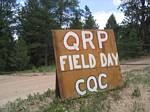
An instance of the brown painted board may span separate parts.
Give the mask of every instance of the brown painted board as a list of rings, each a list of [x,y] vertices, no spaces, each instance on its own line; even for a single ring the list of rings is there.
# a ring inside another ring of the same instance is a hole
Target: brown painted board
[[[81,96],[85,95],[90,92],[94,92],[106,90],[115,88],[122,85],[122,79],[120,67],[116,45],[113,30],[53,30],[53,37],[55,53],[55,57],[57,73],[60,92],[61,99],[62,98],[72,98]]]

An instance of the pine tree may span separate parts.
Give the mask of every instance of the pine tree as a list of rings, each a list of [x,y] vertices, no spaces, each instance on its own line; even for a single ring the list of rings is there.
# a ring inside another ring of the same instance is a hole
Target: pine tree
[[[78,7],[78,1],[76,0],[56,0],[58,1],[52,0],[27,0],[26,4],[25,5],[19,15],[20,15],[20,21],[21,23],[19,32],[22,38],[24,38],[25,41],[28,47],[28,54],[30,58],[30,64],[32,64],[32,66],[37,66],[46,65],[50,64],[50,61],[54,62],[54,57],[52,41],[51,29],[66,27],[70,25],[71,21],[74,16],[73,15],[75,11],[76,7]]]
[[[119,55],[121,59],[126,58],[134,58],[142,55],[140,54],[142,53],[139,46],[140,41],[138,39],[138,34],[136,33],[136,29],[134,25],[134,24],[130,25],[123,25],[121,31],[121,37],[118,42],[118,49]]]
[[[134,24],[135,26],[138,38],[140,40],[140,44],[141,50],[146,50],[150,49],[150,47],[146,46],[146,48],[144,44],[150,44],[150,41],[147,43],[147,40],[149,40],[150,40],[149,38],[148,33],[149,35],[150,30],[147,31],[147,29],[149,25],[150,24],[147,24],[150,17],[150,0],[122,0],[122,3],[119,8],[120,8],[120,9],[124,14],[125,15],[124,24],[128,25],[130,24]]]
[[[106,28],[116,28],[118,26],[114,15],[113,13],[109,18],[106,24]]]
[[[87,7],[89,6],[85,6],[85,19],[84,28],[87,29],[98,29],[98,24],[96,24],[96,20],[94,20],[94,17],[93,17],[91,12],[89,8]]]
[[[113,29],[115,35],[116,41],[118,41],[120,33],[119,35],[119,26],[116,21],[115,17],[112,13],[111,15],[107,21],[105,29]]]
[[[27,55],[28,51],[27,46],[24,40],[22,39],[24,38],[18,38],[20,39],[16,40],[15,47],[15,63],[14,61],[15,66],[15,70],[20,70],[18,71],[23,70],[29,68],[29,63],[28,65],[29,61],[29,56]]]
[[[53,54],[52,43],[51,29],[57,27],[57,23],[54,20],[52,13],[49,12],[54,8],[53,3],[53,1],[47,0],[28,0],[20,13],[20,19],[21,23],[20,28],[21,26],[20,34],[22,38],[24,38],[25,41],[28,47],[28,54],[30,58],[30,65],[31,63],[33,67],[34,66],[48,65],[50,61],[50,56],[52,55],[53,59],[54,58]]]
[[[57,0],[56,3],[56,11],[55,9],[56,15],[55,13],[57,23],[58,23],[60,28],[67,27],[69,27],[71,22],[74,17],[74,12],[75,12],[77,7],[79,7],[79,3],[78,0]]]
[[[11,69],[14,57],[14,46],[15,44],[13,36],[15,30],[14,26],[15,18],[15,13],[14,9],[15,9],[17,5],[16,4],[16,0],[1,0],[0,3],[0,13],[1,11],[0,16],[0,71],[4,71],[8,70],[7,71]]]
[[[70,28],[73,29],[82,29],[83,25],[82,21],[81,23],[82,10],[78,9],[80,10],[76,10],[74,15],[76,16],[73,18],[71,25],[70,23]]]

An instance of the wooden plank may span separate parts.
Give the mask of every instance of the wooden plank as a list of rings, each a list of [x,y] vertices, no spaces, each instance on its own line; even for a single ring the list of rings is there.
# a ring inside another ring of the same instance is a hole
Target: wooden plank
[[[53,30],[53,36],[55,55],[56,64],[60,94],[61,98],[71,98],[80,96],[84,95],[88,92],[91,91],[91,92],[103,90],[113,89],[121,85],[122,85],[122,80],[119,61],[117,51],[113,30]]]

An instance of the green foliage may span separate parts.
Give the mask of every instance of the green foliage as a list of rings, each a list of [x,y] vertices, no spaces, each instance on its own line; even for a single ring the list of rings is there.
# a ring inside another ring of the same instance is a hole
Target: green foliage
[[[1,11],[0,16],[0,71],[7,71],[12,70],[12,67],[14,67],[15,50],[15,42],[13,37],[13,33],[16,29],[13,24],[14,24],[16,19],[14,17],[16,10],[15,11],[16,7],[17,9],[16,0],[4,0],[0,1],[0,13]]]
[[[85,16],[84,14],[85,22],[83,28],[86,29],[98,29],[99,26],[97,25],[95,19],[94,21],[94,17],[93,17],[91,12],[89,8],[87,7],[89,6],[85,6]]]
[[[37,67],[33,66],[31,70],[28,71],[35,73],[38,72],[53,72],[54,70],[53,69],[53,65],[49,66],[45,66]]]
[[[42,94],[36,93],[38,94],[28,95],[26,100],[25,98],[24,100],[20,98],[19,98],[13,102],[8,102],[5,106],[4,108],[0,108],[0,112],[2,111],[3,112],[38,112],[36,111],[40,112],[39,111],[41,112],[43,110],[44,106],[49,106],[49,103],[51,103],[53,98],[54,98],[55,94],[54,96],[54,92],[48,89],[47,91]]]
[[[128,25],[130,26],[126,25],[128,26],[123,26],[120,31],[120,37],[118,38],[117,45],[119,53],[120,58],[123,59],[133,58],[138,57],[142,55],[142,52],[140,48],[140,43],[138,39],[137,33],[135,28],[134,25]]]
[[[148,29],[150,25],[149,21],[150,19],[150,14],[149,16],[150,10],[150,1],[148,0],[122,0],[122,3],[119,8],[124,13],[125,17],[124,21],[122,22],[126,25],[130,25],[128,24],[135,25],[135,27],[138,39],[140,42],[140,49],[148,53],[150,50],[150,45],[149,47],[150,41],[148,41],[149,36],[148,35],[150,32],[150,30]]]
[[[20,12],[19,18],[20,18],[21,23],[19,32],[22,38],[24,38],[25,41],[28,47],[28,55],[30,58],[30,60],[29,61],[32,66],[39,66],[43,65],[47,66],[49,64],[51,55],[53,55],[52,42],[51,30],[52,28],[56,28],[57,26],[56,22],[52,19],[52,14],[48,12],[51,9],[52,5],[50,1],[46,0],[41,1],[37,0],[27,0],[27,2]]]
[[[61,0],[57,1],[51,0],[53,1],[47,0],[27,0],[26,3],[26,5],[21,9],[19,17],[20,19],[21,24],[20,25],[21,30],[19,31],[21,36],[23,37],[28,47],[28,55],[30,58],[29,62],[31,66],[39,67],[40,66],[46,66],[54,63],[54,55],[52,38],[51,29],[59,28],[70,25],[72,19],[73,19],[72,26],[72,28],[76,27],[77,28],[82,27],[80,20],[78,22],[78,18],[77,14],[74,18],[74,14],[76,14],[79,12],[75,13],[77,11],[76,9],[78,6],[78,2],[77,0],[73,0],[59,1]]]
[[[66,27],[68,27],[72,21],[77,10],[75,10],[79,8],[79,4],[78,0],[57,0],[59,1],[55,1],[56,5],[55,8],[56,6],[54,14],[55,15],[55,19],[57,22],[59,26],[59,28],[61,28],[65,26]]]
[[[80,10],[76,10],[75,13],[75,18],[73,18],[71,25],[70,23],[70,28],[73,29],[82,29],[83,26],[83,22],[82,24],[81,19],[82,11],[79,9]]]
[[[87,96],[76,99],[70,99],[62,101],[58,99],[56,99],[46,108],[44,108],[43,112],[67,112],[65,111],[70,112],[94,112],[92,111],[97,112],[101,112],[99,111],[105,112],[109,111],[110,107],[110,103],[104,100],[108,99],[106,98],[108,94],[104,92],[98,92],[100,93],[91,94]]]
[[[119,88],[111,93],[111,95],[114,100],[115,101],[117,101],[121,100],[121,96],[122,97],[120,93],[121,93],[121,89],[124,89],[122,88],[123,87]],[[125,87],[125,86],[124,85],[124,87]]]
[[[141,95],[140,89],[137,87],[133,90],[132,95],[134,97],[140,97]]]
[[[2,49],[4,49],[8,51],[5,53],[9,53],[7,54],[5,54],[4,58],[0,58],[2,61],[6,63],[4,64],[3,62],[3,65],[2,65],[3,67],[0,67],[1,68],[0,71],[14,71],[18,70],[18,71],[26,69],[28,64],[29,57],[27,55],[27,47],[24,41],[20,39],[16,41],[14,41],[14,45],[10,46],[12,47],[7,49],[3,47]],[[6,52],[2,50],[2,56],[3,54],[4,53]]]
[[[133,107],[133,111],[131,112],[145,112],[145,110],[143,106],[144,105],[137,102],[134,102]]]
[[[8,36],[4,34],[3,37],[1,34],[0,41],[0,64],[1,62],[0,67],[0,71],[2,71],[6,70],[7,63],[7,59],[6,59],[8,56],[8,45],[10,44],[9,41],[9,37]]]
[[[116,21],[115,16],[112,14],[107,21],[105,29],[113,29],[115,35],[116,41],[117,42],[118,42],[119,34],[119,26]]]
[[[27,67],[24,71],[24,69],[20,71],[20,69],[18,69],[22,67],[22,64],[19,68],[14,68],[15,71],[0,71],[0,75],[4,75],[8,74],[6,75],[13,74],[20,75],[24,75],[24,74],[28,75],[28,73],[41,73],[45,74],[46,72],[46,74],[52,72],[56,72],[56,68],[54,64],[47,66],[42,66],[38,67],[32,66],[32,68],[28,68],[28,65]]]
[[[130,72],[126,72],[124,75],[126,76],[125,81],[127,86],[130,84],[140,84],[150,86],[150,72],[149,68],[145,69],[144,71],[142,70],[138,70]]]
[[[115,29],[118,25],[117,24],[114,14],[112,14],[109,18],[106,24],[106,28],[109,28],[107,29],[111,28]]]
[[[23,70],[28,68],[29,58],[27,54],[28,52],[27,46],[25,42],[22,38],[18,38],[20,39],[16,40],[15,48],[16,52],[15,53],[15,64],[14,62],[15,66],[15,70],[20,70],[18,71]]]

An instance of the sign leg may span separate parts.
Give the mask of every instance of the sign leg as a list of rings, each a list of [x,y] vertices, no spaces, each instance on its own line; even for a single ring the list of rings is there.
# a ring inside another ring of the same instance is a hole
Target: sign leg
[[[60,94],[58,81],[58,75],[56,70],[56,87],[55,92],[56,98],[60,98]]]

